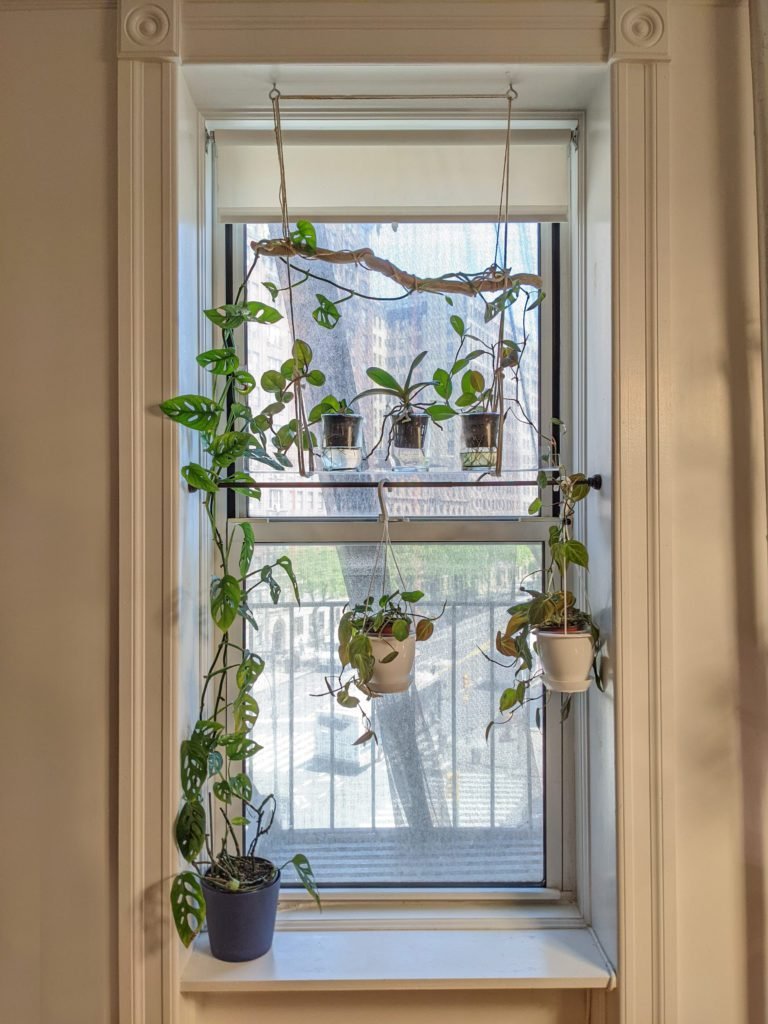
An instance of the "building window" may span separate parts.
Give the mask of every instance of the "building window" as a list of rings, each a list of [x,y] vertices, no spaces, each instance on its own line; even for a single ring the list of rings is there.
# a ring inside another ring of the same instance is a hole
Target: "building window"
[[[424,610],[431,615],[446,607],[430,641],[419,646],[413,686],[406,692],[373,700],[371,712],[379,744],[354,745],[360,730],[359,714],[325,696],[325,678],[338,675],[336,628],[346,602],[365,598],[378,534],[376,489],[334,487],[331,473],[309,479],[330,486],[298,487],[296,471],[254,473],[264,485],[263,500],[230,507],[233,517],[252,517],[263,564],[286,552],[292,560],[301,590],[301,607],[285,590],[278,606],[255,590],[253,611],[260,633],[246,625],[245,645],[266,658],[255,737],[270,737],[249,766],[259,791],[276,794],[278,810],[274,825],[259,849],[278,864],[299,849],[310,857],[320,886],[428,888],[561,886],[559,850],[562,791],[557,775],[562,731],[558,709],[548,713],[542,700],[531,701],[509,726],[484,733],[510,675],[495,662],[494,636],[541,567],[549,520],[526,513],[538,490],[534,481],[540,458],[538,433],[522,419],[510,419],[506,434],[504,480],[531,479],[530,486],[418,487],[393,490],[389,506],[401,570],[425,593]],[[294,291],[297,334],[310,344],[327,383],[306,397],[309,406],[329,392],[348,400],[371,385],[365,368],[380,365],[400,380],[417,353],[428,350],[420,371],[428,380],[435,368],[450,363],[457,341],[448,317],[460,315],[471,333],[483,338],[498,327],[483,323],[483,304],[458,296],[450,308],[442,296],[418,294],[401,301],[349,302],[335,330],[323,330],[311,319],[318,290],[333,297],[333,286],[312,283]],[[400,223],[394,213],[387,223],[317,223],[318,243],[330,249],[368,248],[417,274],[434,275],[457,269],[480,271],[494,261],[495,224],[473,222]],[[519,396],[532,424],[549,424],[559,393],[551,316],[535,312],[526,323],[529,338]],[[552,251],[559,234],[550,224],[511,223],[509,266],[545,277],[547,294],[552,298]],[[257,378],[289,357],[292,342],[287,318],[274,325],[252,327],[242,341],[249,371]],[[421,479],[450,483],[467,479],[459,465],[459,421],[430,426],[430,464]],[[263,222],[229,227],[234,277],[248,260],[250,240],[282,236],[280,224]],[[399,290],[357,268],[334,268],[334,279],[367,294],[394,296]],[[287,285],[281,262],[261,260],[249,281],[247,298],[270,302],[264,284]],[[381,395],[360,399],[366,450],[375,444],[387,404]],[[359,479],[378,479],[387,468],[383,444]],[[511,338],[522,340],[522,304],[508,327]]]

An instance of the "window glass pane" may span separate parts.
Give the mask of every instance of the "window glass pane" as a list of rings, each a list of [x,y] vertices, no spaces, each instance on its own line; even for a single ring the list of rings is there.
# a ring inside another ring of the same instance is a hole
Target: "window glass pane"
[[[256,690],[261,712],[253,737],[264,745],[250,765],[258,792],[276,794],[278,811],[274,827],[258,849],[279,864],[297,852],[307,853],[323,885],[540,885],[544,879],[544,778],[543,735],[534,722],[538,699],[514,716],[512,724],[484,734],[502,689],[512,681],[509,674],[482,655],[493,654],[494,635],[506,622],[506,608],[521,597],[520,586],[527,574],[541,570],[541,544],[397,544],[397,558],[408,586],[417,586],[428,595],[418,608],[435,615],[445,599],[447,605],[431,639],[417,646],[415,681],[407,692],[374,699],[373,718],[380,745],[353,746],[362,731],[360,712],[341,708],[325,691],[324,678],[337,673],[336,628],[345,603],[366,597],[375,551],[374,545],[302,545],[287,548],[301,585],[301,607],[284,588],[279,604],[273,606],[264,587],[254,591],[252,608],[260,629],[257,635],[249,626],[246,644],[264,656],[267,666]],[[259,547],[254,565],[273,561],[285,548]]]
[[[370,302],[356,297],[337,306],[342,317],[332,331],[319,326],[312,317],[319,292],[335,302],[344,295],[330,283],[312,280],[294,289],[296,334],[314,349],[314,365],[326,374],[326,385],[306,389],[309,408],[328,393],[348,400],[374,384],[365,374],[369,366],[383,367],[402,383],[415,356],[426,349],[428,354],[416,373],[427,382],[438,367],[451,368],[459,339],[449,323],[451,315],[460,315],[470,333],[491,343],[498,335],[498,319],[484,324],[485,304],[480,298],[456,295],[449,306],[442,295],[419,293],[397,300],[403,289],[384,277],[354,266],[331,266],[315,261],[309,265],[312,272],[335,280],[365,294],[387,297],[387,301]],[[480,272],[502,256],[496,254],[496,225],[484,223],[409,223],[397,224],[317,224],[318,246],[334,249],[370,248],[399,267],[422,276],[439,276],[451,272]],[[523,516],[537,492],[534,485],[525,487],[400,490],[392,496],[392,514],[403,516]],[[264,504],[254,504],[249,514],[272,516],[372,516],[378,512],[374,490],[350,488],[329,491],[303,487],[271,489]],[[248,368],[259,380],[264,371],[278,369],[290,355],[291,337],[288,316],[273,326],[249,325],[246,340]],[[540,425],[540,334],[538,309],[525,318],[528,341],[521,367],[519,397],[529,421]],[[460,467],[460,422],[455,418],[428,428],[429,475],[467,480]],[[532,427],[511,410],[505,426],[504,470],[531,468],[539,464],[539,441]],[[508,265],[515,271],[539,274],[539,225],[510,224]],[[264,283],[287,286],[286,268],[279,259],[261,258],[248,283],[248,299],[272,302]],[[390,399],[379,395],[361,399],[356,409],[364,415],[363,448],[374,449]],[[523,301],[521,297],[508,316],[504,337],[523,344]],[[248,224],[246,241],[282,236],[281,225]],[[380,471],[388,465],[384,443],[372,455],[367,468]],[[295,478],[295,472],[273,475],[254,463],[253,472],[262,480]],[[490,379],[490,359],[484,355],[471,364]],[[275,301],[282,312],[289,312],[285,291]],[[324,479],[354,479],[353,474],[322,474]],[[476,342],[467,341],[463,353],[479,348]],[[284,411],[283,419],[291,419],[292,410]],[[430,390],[431,400],[443,401]],[[294,270],[294,284],[302,277]],[[460,393],[459,375],[454,397]]]

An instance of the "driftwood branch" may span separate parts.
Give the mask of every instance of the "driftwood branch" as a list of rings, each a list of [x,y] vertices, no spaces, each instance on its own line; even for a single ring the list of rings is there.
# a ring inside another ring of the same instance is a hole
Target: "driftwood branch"
[[[396,282],[408,292],[428,292],[440,294],[464,294],[472,296],[482,292],[499,292],[516,284],[542,290],[543,280],[537,275],[511,272],[495,266],[475,275],[453,273],[437,278],[422,278],[402,270],[392,263],[378,256],[369,248],[336,251],[318,248],[311,252],[285,239],[267,240],[250,242],[254,254],[267,257],[293,258],[339,265],[354,264],[378,273]]]

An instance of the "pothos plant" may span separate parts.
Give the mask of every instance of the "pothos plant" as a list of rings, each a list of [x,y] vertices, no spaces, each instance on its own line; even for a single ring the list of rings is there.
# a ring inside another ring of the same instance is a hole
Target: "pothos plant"
[[[534,671],[534,654],[536,650],[536,631],[585,632],[591,634],[593,657],[591,670],[599,690],[604,688],[599,662],[600,630],[589,612],[577,607],[574,594],[567,588],[567,575],[570,567],[588,571],[589,555],[585,545],[571,536],[571,526],[576,505],[588,496],[592,487],[584,474],[574,473],[558,478],[559,512],[558,523],[550,527],[541,589],[522,587],[529,599],[511,606],[507,611],[509,618],[503,631],[497,632],[495,645],[498,653],[513,660],[508,666],[514,669],[515,684],[502,692],[499,703],[500,718],[491,721],[486,728],[486,737],[494,725],[508,722],[517,710],[538,697],[530,694],[531,687],[541,679],[542,671]],[[562,705],[561,718],[568,717],[572,697],[568,695]],[[529,508],[531,515],[542,509],[541,499],[536,498]],[[549,484],[545,473],[540,473],[538,482],[542,488]],[[540,709],[536,708],[536,723],[540,725]]]
[[[355,690],[369,701],[379,696],[372,684],[376,663],[371,640],[404,642],[413,634],[416,642],[426,641],[432,636],[435,622],[442,616],[445,605],[438,616],[422,615],[414,610],[414,606],[424,598],[422,590],[383,593],[377,600],[371,594],[362,602],[344,610],[338,626],[338,654],[342,669],[340,676],[325,679],[327,690],[343,708],[359,708],[363,719],[364,731],[354,745],[364,744],[372,740],[378,742],[371,720]],[[389,664],[401,656],[395,644],[390,644],[392,650],[381,658],[381,664]]]
[[[254,589],[266,587],[274,604],[280,599],[283,574],[299,602],[299,589],[290,559],[285,555],[268,564],[254,567],[255,539],[250,523],[241,523],[225,538],[217,525],[217,506],[224,478],[231,489],[258,500],[260,489],[249,473],[232,471],[237,459],[253,459],[279,470],[289,463],[285,453],[291,445],[280,443],[274,452],[267,451],[266,434],[273,412],[254,413],[241,399],[257,387],[253,376],[240,366],[233,344],[233,332],[244,323],[271,324],[281,319],[280,311],[258,302],[239,302],[243,287],[235,303],[204,311],[208,319],[221,329],[222,345],[199,354],[196,361],[212,375],[211,394],[184,394],[160,403],[165,416],[199,435],[206,465],[191,462],[180,469],[189,487],[200,492],[214,550],[216,570],[210,582],[209,610],[216,634],[215,651],[202,681],[197,720],[180,747],[179,762],[183,800],[174,824],[175,844],[190,867],[176,875],[171,886],[171,906],[177,931],[183,944],[188,946],[203,926],[206,909],[201,881],[234,892],[258,889],[268,880],[252,869],[256,844],[271,828],[275,810],[274,796],[258,797],[244,763],[263,748],[251,735],[260,713],[254,689],[266,666],[262,656],[240,643],[244,621],[258,629],[248,602]],[[300,880],[317,901],[318,893],[311,867],[303,853],[291,859]],[[309,379],[307,370],[311,355],[295,351],[290,371],[280,377],[290,384],[298,373]],[[256,835],[246,850],[236,830],[251,826]],[[220,826],[218,839],[214,833],[215,820]]]

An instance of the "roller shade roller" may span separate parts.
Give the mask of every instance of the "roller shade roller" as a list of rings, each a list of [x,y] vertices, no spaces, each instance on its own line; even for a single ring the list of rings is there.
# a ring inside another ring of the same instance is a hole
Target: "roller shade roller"
[[[364,134],[338,138],[326,133],[314,138],[308,132],[284,140],[290,219],[343,222],[497,219],[500,199],[503,158],[503,133],[439,133]],[[260,222],[278,219],[279,167],[274,139],[263,133],[216,132],[216,180],[218,220],[225,223]],[[569,135],[565,131],[519,133],[510,151],[510,218],[516,220],[561,221],[567,219],[569,196]]]

